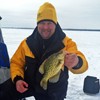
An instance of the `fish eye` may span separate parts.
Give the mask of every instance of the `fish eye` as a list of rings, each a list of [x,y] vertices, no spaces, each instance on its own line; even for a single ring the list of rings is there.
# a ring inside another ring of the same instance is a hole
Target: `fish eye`
[[[62,54],[64,52],[62,51],[58,53]]]

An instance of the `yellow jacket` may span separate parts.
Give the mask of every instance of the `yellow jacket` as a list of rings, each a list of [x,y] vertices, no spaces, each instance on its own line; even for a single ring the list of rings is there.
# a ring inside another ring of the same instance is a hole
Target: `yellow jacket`
[[[35,56],[34,55],[28,46],[26,42],[27,39],[24,39],[21,43],[17,50],[11,59],[11,64],[10,66],[12,82],[17,75],[22,77],[24,80],[24,72],[26,67],[26,63],[25,58],[28,57],[35,59]],[[73,40],[71,39],[66,36],[65,37],[62,41],[62,43],[63,43],[65,47],[60,50],[60,51],[65,50],[68,52],[72,53],[76,53],[77,55],[77,56],[81,57],[81,58],[83,62],[83,66],[82,64],[81,68],[76,70],[68,67],[68,68],[71,72],[75,74],[79,74],[85,72],[88,68],[88,64],[84,55],[79,51],[78,50],[75,42],[71,41]]]

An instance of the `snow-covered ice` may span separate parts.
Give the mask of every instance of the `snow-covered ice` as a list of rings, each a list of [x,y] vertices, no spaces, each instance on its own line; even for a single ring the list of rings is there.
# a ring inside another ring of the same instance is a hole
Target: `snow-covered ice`
[[[88,95],[84,94],[83,90],[83,86],[84,78],[88,75],[98,77],[96,78],[100,79],[100,39],[99,41],[100,37],[100,32],[90,31],[64,31],[68,37],[72,38],[72,40],[76,42],[77,45],[79,50],[84,54],[88,62],[89,68],[85,73],[81,74],[74,74],[70,72],[69,73],[69,82],[67,95],[65,100],[100,100],[100,93],[99,93],[95,95]],[[3,33],[4,40],[7,46],[9,55],[10,57],[11,58],[14,53],[23,39],[30,35],[33,31],[34,30],[22,29],[4,29],[3,27],[2,31],[2,35]],[[29,97],[25,99],[30,100],[36,100],[32,98],[34,97]]]

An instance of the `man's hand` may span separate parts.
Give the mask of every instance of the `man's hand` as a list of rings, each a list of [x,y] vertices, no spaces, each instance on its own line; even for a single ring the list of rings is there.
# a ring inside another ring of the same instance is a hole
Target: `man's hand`
[[[78,64],[79,60],[76,54],[74,53],[67,53],[65,56],[64,65],[69,67],[72,68],[76,66]]]
[[[16,90],[21,93],[22,93],[28,90],[28,85],[25,81],[21,80],[18,80],[16,83]]]

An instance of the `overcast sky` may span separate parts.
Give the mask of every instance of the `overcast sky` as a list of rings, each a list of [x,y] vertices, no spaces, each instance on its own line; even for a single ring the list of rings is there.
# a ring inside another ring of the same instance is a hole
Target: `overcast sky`
[[[57,18],[59,23],[62,28],[69,28],[92,29],[100,29],[100,0],[0,0],[0,16],[2,17],[1,24],[2,27],[25,27],[32,28],[36,27],[36,22],[37,12],[40,6],[45,2],[49,2],[53,4],[56,10],[57,14]]]

